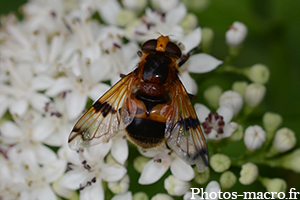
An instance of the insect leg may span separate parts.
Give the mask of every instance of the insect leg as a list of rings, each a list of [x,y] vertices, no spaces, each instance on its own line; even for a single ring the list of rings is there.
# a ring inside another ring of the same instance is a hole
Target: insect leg
[[[197,98],[197,96],[192,94],[188,93],[188,95],[191,101],[192,100],[196,100]]]
[[[178,66],[179,67],[181,67],[189,58],[191,53],[199,48],[197,47],[196,47],[192,49],[186,54],[183,54],[179,61]]]

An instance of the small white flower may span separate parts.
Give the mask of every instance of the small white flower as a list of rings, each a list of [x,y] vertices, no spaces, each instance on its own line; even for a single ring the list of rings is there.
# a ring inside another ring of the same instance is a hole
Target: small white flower
[[[233,122],[230,122],[233,116],[233,114],[232,109],[231,109],[226,106],[219,107],[216,113],[212,113],[207,107],[202,104],[195,104],[195,110],[197,114],[199,120],[202,124],[202,127],[207,139],[210,140],[220,140],[224,138],[230,137],[232,134],[237,128],[237,123]]]
[[[102,181],[113,182],[120,180],[126,173],[126,168],[120,165],[116,164],[108,164],[104,162],[104,158],[110,150],[112,143],[110,140],[108,143],[102,144],[97,145],[84,150],[83,152],[79,152],[79,154],[74,151],[72,152],[67,146],[59,150],[60,157],[64,158],[68,161],[70,170],[64,174],[60,181],[60,184],[68,189],[75,190],[80,189],[80,199],[104,199],[104,192],[102,186]]]
[[[280,153],[285,152],[293,148],[296,144],[297,140],[294,132],[291,130],[287,128],[280,128],[275,134],[275,136],[273,141],[273,145]]]
[[[25,4],[23,8],[26,19],[27,26],[33,31],[39,30],[42,29],[46,31],[50,34],[54,34],[56,32],[67,32],[67,28],[64,23],[63,18],[67,9],[66,5],[64,2],[66,1],[52,0],[46,0],[42,1],[38,0],[36,0],[33,2]]]
[[[233,111],[235,116],[238,114],[241,109],[243,105],[243,99],[241,95],[239,93],[232,90],[227,90],[229,91],[226,91],[220,96],[219,101],[219,106],[227,106],[231,108],[232,108]]]
[[[188,191],[190,187],[190,183],[185,181],[180,180],[175,177],[172,175],[169,176],[169,177],[165,179],[164,183],[164,187],[170,195],[175,196],[180,196],[187,192]]]
[[[27,163],[21,166],[23,168],[22,172],[27,184],[25,188],[23,188],[20,192],[20,199],[41,199],[46,197],[53,200],[56,200],[56,195],[52,189],[50,185],[52,183],[57,180],[60,176],[62,176],[65,170],[66,162],[62,160],[53,160],[52,162],[47,164],[47,165],[40,166],[35,163]]]
[[[226,43],[230,46],[238,46],[243,42],[247,35],[248,30],[247,29],[247,28],[243,23],[235,21],[232,25],[231,25],[229,29],[226,33]]]
[[[43,145],[46,140],[48,136],[52,134],[54,130],[51,123],[47,118],[43,118],[41,114],[32,111],[25,114],[22,118],[14,117],[15,123],[11,121],[7,121],[2,124],[0,128],[1,132],[0,138],[3,143],[11,146],[8,150],[7,154],[9,158],[13,161],[21,161],[30,160],[34,163],[42,164],[50,163],[56,159],[56,154],[49,148]]]
[[[263,99],[265,95],[266,91],[266,87],[263,85],[259,83],[251,83],[246,87],[245,94],[245,100],[248,105],[252,107],[254,107],[258,105]]]
[[[242,164],[242,168],[240,172],[240,176],[239,180],[241,184],[246,185],[248,185],[254,182],[257,178],[259,173],[258,168],[255,164],[249,162],[243,165]]]
[[[256,150],[260,148],[264,143],[266,139],[266,132],[262,129],[263,128],[257,125],[253,125],[255,126],[250,126],[245,130],[244,141],[244,142],[246,146],[249,150]]]
[[[46,92],[47,95],[54,97],[61,93],[66,92],[65,102],[66,108],[67,117],[71,120],[76,119],[85,109],[88,97],[95,101],[99,97],[107,90],[110,88],[107,84],[99,83],[97,79],[95,80],[93,76],[93,67],[89,67],[89,64],[84,62],[79,53],[76,57],[77,62],[76,62],[79,66],[79,70],[80,75],[76,76],[74,72],[70,70],[66,71],[68,77],[59,77],[54,83]]]
[[[192,167],[186,163],[180,158],[175,154],[170,154],[170,150],[166,149],[166,148],[161,146],[160,148],[154,149],[145,150],[145,151],[139,149],[141,154],[147,157],[154,157],[154,158],[147,162],[142,172],[138,182],[141,184],[151,184],[159,180],[165,173],[169,168],[169,166],[172,173],[176,178],[181,180],[184,181],[189,181],[194,178],[194,171]]]
[[[2,95],[2,101],[6,103],[0,105],[0,110],[2,110],[2,114],[8,108],[11,114],[21,116],[28,110],[29,106],[33,107],[36,111],[42,112],[47,102],[51,101],[46,95],[39,92],[48,88],[52,84],[54,80],[48,76],[44,76],[42,75],[38,76],[34,76],[32,68],[29,64],[18,64],[17,66],[11,60],[7,59],[4,63],[4,67],[9,75],[9,84],[0,83],[0,91]]]
[[[152,10],[148,7],[145,11],[145,15],[137,22],[127,27],[126,35],[128,38],[142,42],[155,38],[159,37],[161,35],[166,35],[170,36],[171,40],[177,40],[184,35],[184,31],[179,24],[182,20],[186,14],[186,9],[183,3],[177,4],[177,6],[165,13],[162,13],[157,10]]]

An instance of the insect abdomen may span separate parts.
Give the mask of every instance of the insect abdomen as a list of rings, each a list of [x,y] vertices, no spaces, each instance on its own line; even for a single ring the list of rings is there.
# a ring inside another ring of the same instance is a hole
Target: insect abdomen
[[[166,123],[161,122],[152,120],[145,118],[139,118],[135,117],[131,123],[126,127],[127,135],[128,133],[128,138],[135,144],[142,147],[143,148],[151,148],[156,147],[160,145],[165,141],[165,137],[164,136],[166,127]]]

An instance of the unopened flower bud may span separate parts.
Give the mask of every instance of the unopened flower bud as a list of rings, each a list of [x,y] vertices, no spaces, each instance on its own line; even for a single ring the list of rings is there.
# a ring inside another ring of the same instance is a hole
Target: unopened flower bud
[[[265,95],[266,89],[267,88],[263,85],[258,83],[252,83],[248,85],[245,91],[245,100],[247,104],[251,107],[255,107],[256,106],[261,102]]]
[[[171,175],[169,177],[165,179],[164,183],[164,187],[170,195],[175,196],[180,196],[184,194],[188,191],[190,187],[190,183],[188,182],[177,179],[175,176]]]
[[[134,194],[132,200],[149,200],[149,198],[145,192],[138,192]]]
[[[257,125],[253,125],[255,126],[249,126],[245,131],[244,140],[245,146],[246,144],[247,149],[251,150],[255,150],[261,148],[266,139],[266,132],[262,129],[263,128]]]
[[[239,124],[238,124],[237,128],[233,133],[229,139],[232,141],[238,141],[242,139],[244,135],[244,130],[243,125]]]
[[[204,97],[206,101],[207,101],[209,105],[215,108],[218,108],[219,103],[219,99],[222,93],[222,88],[220,86],[216,85],[212,86],[211,86],[207,88],[204,92]]]
[[[118,25],[123,27],[130,23],[130,22],[134,21],[135,17],[135,13],[133,11],[124,9],[120,11],[117,16],[116,20],[118,24]]]
[[[209,0],[183,0],[184,3],[189,10],[197,11],[198,12],[202,11],[206,9],[210,2]]]
[[[281,153],[285,152],[293,148],[296,144],[296,138],[295,133],[291,130],[287,128],[280,128],[275,134],[275,136],[273,142],[273,146]]]
[[[297,149],[293,151],[293,152],[289,154],[284,156],[284,157],[280,159],[279,164],[281,166],[287,169],[293,170],[294,172],[299,173],[300,173],[300,148]]]
[[[272,178],[274,179],[266,178],[261,178],[260,180],[262,184],[263,185],[265,186],[267,191],[270,192],[274,192],[275,195],[274,196],[275,198],[279,198],[281,199],[285,196],[285,192],[287,188],[287,184],[286,184],[285,180],[278,178]]]
[[[179,25],[188,33],[195,29],[197,27],[198,23],[197,17],[193,14],[192,13],[188,13],[180,23]]]
[[[199,184],[203,184],[207,182],[208,181],[210,176],[210,172],[209,168],[205,168],[207,169],[202,173],[198,173],[197,168],[198,167],[194,167],[195,177],[194,176],[194,181]]]
[[[233,47],[241,45],[241,44],[244,40],[246,38],[247,34],[248,31],[246,26],[242,23],[237,21],[231,25],[229,29],[226,33],[226,42],[229,46],[233,46]]]
[[[276,113],[268,112],[266,112],[263,117],[263,122],[265,130],[269,132],[273,132],[277,130],[277,128],[281,125],[282,121],[282,119],[281,115],[280,115]]]
[[[134,169],[140,173],[141,173],[144,167],[150,159],[143,156],[139,156],[135,158],[133,162],[133,165]]]
[[[172,200],[174,199],[170,196],[166,194],[160,193],[157,194],[150,199],[153,200]]]
[[[219,101],[219,106],[227,106],[231,108],[234,113],[234,115],[238,115],[237,114],[241,109],[243,105],[243,100],[242,96],[238,93],[232,90],[227,90],[229,91],[226,91],[220,96]]]
[[[231,161],[229,157],[223,154],[216,154],[212,156],[210,160],[210,164],[212,168],[215,172],[219,172],[220,173],[226,171],[228,168],[229,170],[230,164],[231,166]]]
[[[254,182],[257,178],[259,173],[258,168],[255,164],[249,162],[243,165],[242,164],[242,168],[240,172],[240,176],[239,180],[241,184],[246,185],[248,185]]]
[[[130,179],[129,181],[129,176],[126,174],[121,180],[113,182],[108,182],[108,188],[115,194],[126,193],[124,192],[128,191],[129,185]]]
[[[174,8],[178,5],[179,1],[180,0],[151,0],[151,3],[153,7],[154,8],[163,12],[166,12]]]
[[[242,96],[244,96],[246,88],[247,88],[248,84],[246,81],[237,81],[233,83],[232,88],[233,90],[237,92]]]
[[[245,71],[248,78],[252,81],[256,83],[264,84],[268,82],[270,74],[268,67],[262,64],[256,64],[254,65]]]
[[[223,173],[220,178],[220,181],[219,181],[222,188],[226,190],[232,188],[230,187],[234,186],[237,180],[237,179],[233,172],[229,171],[227,171]]]
[[[211,48],[214,37],[214,33],[212,29],[207,27],[205,27],[201,29],[202,33],[202,37],[201,46],[203,52],[205,53],[209,53]]]
[[[127,9],[135,11],[139,11],[143,10],[146,6],[147,4],[147,0],[122,0],[122,5]]]

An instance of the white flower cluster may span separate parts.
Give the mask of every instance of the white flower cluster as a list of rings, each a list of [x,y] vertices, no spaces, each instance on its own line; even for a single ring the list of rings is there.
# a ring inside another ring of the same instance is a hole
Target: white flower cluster
[[[147,0],[124,0],[120,2],[115,0],[92,1],[88,0],[71,1],[55,0],[31,0],[22,7],[24,18],[21,22],[13,15],[1,17],[0,44],[0,115],[1,121],[0,132],[0,199],[55,199],[59,196],[68,199],[104,199],[103,183],[108,181],[108,187],[116,196],[112,199],[132,198],[131,192],[127,192],[130,180],[124,165],[128,155],[128,146],[123,132],[105,144],[101,144],[79,152],[71,151],[67,145],[67,139],[74,122],[91,102],[96,100],[111,86],[106,83],[116,83],[121,73],[126,74],[135,68],[139,60],[137,53],[140,43],[146,40],[156,38],[160,35],[167,35],[181,46],[185,55],[200,44],[202,36],[195,16],[187,12],[185,5],[179,1],[150,1],[155,9],[146,8]],[[149,157],[154,157],[144,168],[139,180],[140,184],[150,184],[157,181],[170,168],[173,175],[165,181],[166,190],[173,195],[183,195],[188,189],[189,182],[194,176],[193,169],[176,156],[156,149]],[[203,73],[214,69],[223,62],[205,53],[191,55],[190,60],[182,67],[181,79],[189,92],[196,93],[198,87],[188,72]],[[183,190],[179,184],[186,185]]]
[[[200,29],[195,14],[188,13],[186,7],[203,9],[207,6],[196,0],[184,1],[187,5],[178,0],[120,0],[32,0],[22,6],[23,20],[19,21],[13,14],[1,18],[0,39],[0,199],[61,199],[100,199],[125,200],[149,199],[145,192],[138,192],[134,194],[130,191],[130,177],[126,170],[129,150],[125,135],[122,131],[106,143],[98,145],[75,152],[68,148],[68,136],[74,124],[84,110],[120,79],[120,74],[127,74],[134,69],[139,61],[138,52],[143,41],[165,35],[178,44],[185,57],[201,44],[201,52],[209,52],[213,39],[213,31],[209,28]],[[279,114],[268,112],[264,115],[262,125],[251,125],[244,130],[243,124],[254,109],[258,107],[265,95],[270,73],[268,68],[261,63],[242,69],[233,66],[232,59],[238,54],[247,35],[247,28],[242,22],[234,22],[225,35],[229,51],[229,57],[225,64],[207,53],[193,53],[180,69],[180,78],[189,94],[196,94],[198,90],[196,82],[189,73],[204,73],[212,71],[222,64],[218,72],[232,72],[246,77],[250,81],[236,81],[229,90],[224,91],[219,85],[208,86],[203,95],[208,105],[197,103],[195,109],[205,135],[214,154],[210,154],[209,168],[201,174],[177,156],[174,152],[163,145],[154,149],[138,149],[141,155],[135,158],[132,164],[135,170],[140,173],[138,184],[145,185],[153,184],[167,174],[164,185],[167,194],[158,193],[150,199],[173,199],[172,196],[180,196],[184,199],[191,199],[190,186],[196,184],[207,184],[205,192],[208,194],[233,187],[237,181],[244,185],[248,185],[259,179],[269,192],[279,190],[276,185],[286,185],[283,179],[270,179],[259,175],[257,163],[283,167],[299,172],[299,149],[277,160],[271,159],[290,151],[296,144],[295,132],[285,127],[278,129],[283,119]],[[246,150],[239,160],[224,154],[220,150],[232,141],[243,141]],[[210,179],[210,171],[221,174],[219,183]],[[231,166],[241,166],[239,179],[231,170]],[[195,199],[202,199],[197,194]]]

